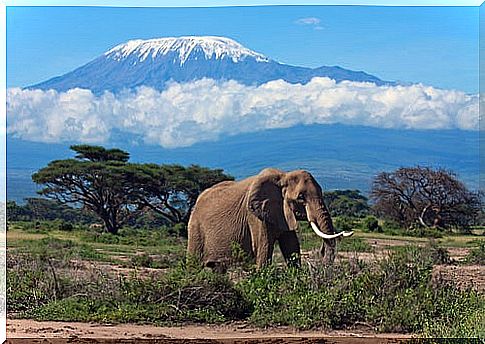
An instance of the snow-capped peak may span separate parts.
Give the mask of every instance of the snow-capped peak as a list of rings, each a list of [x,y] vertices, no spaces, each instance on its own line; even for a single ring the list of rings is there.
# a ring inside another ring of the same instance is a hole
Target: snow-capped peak
[[[219,59],[230,58],[234,63],[243,60],[248,57],[252,57],[259,62],[269,62],[268,58],[243,46],[234,40],[225,37],[207,36],[187,36],[183,37],[169,37],[146,40],[132,40],[117,46],[113,48],[104,54],[106,57],[119,61],[123,60],[131,56],[135,56],[140,63],[150,57],[154,60],[158,55],[162,56],[172,52],[178,54],[180,66],[184,64],[191,54],[195,51],[203,52],[206,59],[214,58]]]

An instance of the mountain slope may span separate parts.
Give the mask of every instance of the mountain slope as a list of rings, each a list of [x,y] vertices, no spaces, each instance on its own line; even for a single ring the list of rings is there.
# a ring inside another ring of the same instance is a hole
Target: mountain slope
[[[372,82],[378,85],[389,83],[364,72],[352,71],[337,66],[333,67],[324,66],[314,69],[283,64],[251,50],[228,38],[207,36],[174,37],[146,40],[135,40],[120,44],[89,63],[66,74],[29,87],[33,89],[54,89],[61,92],[76,87],[89,89],[98,94],[107,91],[118,92],[125,88],[133,88],[144,85],[160,90],[165,88],[169,81],[184,82],[204,78],[210,78],[218,80],[235,80],[246,85],[258,85],[272,80],[281,79],[291,83],[306,83],[316,76],[325,76],[338,81],[346,80]]]
[[[472,189],[478,189],[479,161],[479,132],[452,130],[402,130],[382,129],[357,126],[331,125],[311,125],[281,129],[277,129],[225,137],[215,142],[198,143],[190,147],[171,149],[145,145],[129,146],[127,136],[120,134],[118,141],[111,143],[109,147],[118,147],[131,152],[131,161],[140,162],[198,164],[215,168],[222,168],[237,178],[243,178],[256,173],[266,167],[276,167],[285,170],[306,169],[312,173],[325,189],[338,189],[355,188],[369,192],[373,176],[382,171],[390,171],[402,166],[412,166],[416,165],[442,167],[453,170]],[[7,159],[9,163],[7,181],[8,199],[20,200],[28,196],[35,196],[35,186],[30,179],[31,173],[44,166],[51,160],[68,158],[73,156],[68,144],[48,144],[23,141],[9,137],[7,144]]]

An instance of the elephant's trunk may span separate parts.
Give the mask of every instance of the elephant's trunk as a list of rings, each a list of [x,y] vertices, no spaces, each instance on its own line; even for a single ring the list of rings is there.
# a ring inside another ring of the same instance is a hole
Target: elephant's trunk
[[[313,202],[309,202],[306,207],[307,218],[313,231],[324,240],[321,249],[322,254],[326,263],[332,263],[335,258],[336,238],[343,236],[351,236],[354,232],[345,232],[335,233],[332,220],[329,212],[322,200],[320,200]]]

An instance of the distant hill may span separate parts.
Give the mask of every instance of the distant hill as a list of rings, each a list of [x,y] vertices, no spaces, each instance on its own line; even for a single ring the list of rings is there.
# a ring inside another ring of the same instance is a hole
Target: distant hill
[[[257,173],[265,167],[276,167],[284,170],[305,169],[313,173],[325,189],[339,189],[356,188],[366,192],[370,190],[370,183],[374,175],[381,171],[389,171],[401,166],[424,165],[452,169],[471,188],[478,189],[479,161],[479,132],[453,130],[427,131],[381,129],[358,126],[330,125],[313,125],[271,130],[225,137],[216,142],[206,142],[183,148],[167,149],[156,146],[128,146],[122,142],[130,142],[120,133],[118,141],[109,145],[119,147],[131,153],[132,161],[141,162],[196,164],[212,167],[220,167],[239,179]],[[51,144],[35,143],[8,138],[7,153],[8,164],[7,179],[7,198],[16,200],[35,195],[35,186],[30,180],[31,173],[44,166],[51,160],[73,157],[68,144]]]

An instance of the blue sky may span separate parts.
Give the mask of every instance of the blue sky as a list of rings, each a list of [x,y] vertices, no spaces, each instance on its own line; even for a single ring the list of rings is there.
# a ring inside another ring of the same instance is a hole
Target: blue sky
[[[368,6],[268,6],[264,7],[180,8],[52,7],[7,7],[7,87],[30,85],[67,72],[89,61],[115,45],[130,39],[188,35],[219,35],[231,37],[249,48],[284,63],[306,66],[336,65],[355,70],[363,70],[387,80],[397,80],[407,82],[418,82],[437,87],[474,93],[478,92],[478,7],[390,7]]]

